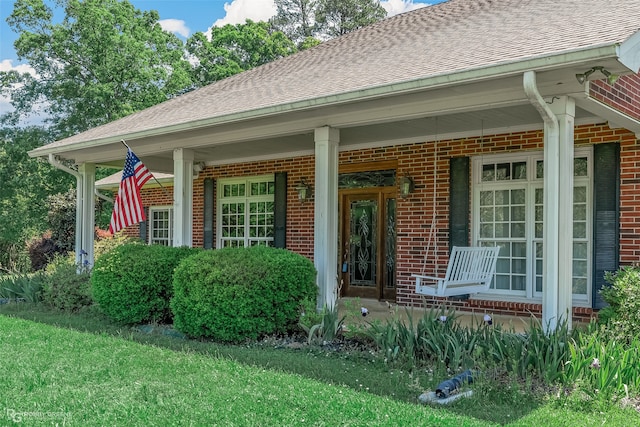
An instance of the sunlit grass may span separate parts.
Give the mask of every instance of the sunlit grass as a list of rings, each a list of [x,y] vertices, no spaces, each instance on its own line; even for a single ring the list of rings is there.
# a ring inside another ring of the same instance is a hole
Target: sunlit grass
[[[317,345],[292,350],[270,342],[226,345],[137,332],[133,329],[120,326],[92,311],[79,314],[63,314],[27,304],[5,304],[0,307],[0,369],[3,376],[0,391],[0,425],[11,424],[13,416],[23,415],[23,425],[256,425],[367,425],[434,425],[595,426],[599,425],[616,426],[640,425],[640,418],[634,409],[623,409],[616,403],[605,404],[578,396],[566,397],[556,390],[542,390],[506,377],[497,382],[483,375],[471,386],[475,395],[448,406],[425,407],[417,403],[418,394],[435,387],[447,374],[427,368],[385,363],[383,358],[367,352],[334,352]],[[22,317],[28,321],[2,316]]]
[[[483,422],[391,399],[274,370],[247,366],[232,360],[190,352],[179,352],[154,346],[144,345],[104,334],[98,335],[61,329],[24,320],[0,317],[0,335],[2,342],[2,358],[3,386],[0,390],[0,404],[4,409],[5,422],[12,416],[21,416],[27,424],[43,421],[71,425],[125,425],[129,426],[212,425],[267,426],[300,425],[414,425],[416,418],[428,425],[488,425]]]

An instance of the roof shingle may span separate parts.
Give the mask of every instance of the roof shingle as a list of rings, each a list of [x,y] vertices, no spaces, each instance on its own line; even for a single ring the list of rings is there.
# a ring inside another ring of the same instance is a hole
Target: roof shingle
[[[220,81],[110,123],[54,143],[48,147],[79,143],[109,137],[114,137],[270,107],[434,76],[481,68],[502,63],[523,61],[532,58],[622,42],[638,31],[640,23],[640,2],[635,0],[451,0],[443,3],[395,16],[310,49]]]

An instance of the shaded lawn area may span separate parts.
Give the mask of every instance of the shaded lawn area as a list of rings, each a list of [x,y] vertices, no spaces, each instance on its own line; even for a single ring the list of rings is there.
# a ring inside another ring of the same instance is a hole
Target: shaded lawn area
[[[433,389],[441,377],[435,378],[425,369],[409,370],[385,365],[371,354],[334,354],[317,349],[290,350],[255,344],[233,346],[138,333],[111,323],[95,313],[70,315],[19,304],[0,306],[0,367],[4,375],[0,392],[0,425],[12,424],[12,415],[22,416],[21,425],[200,425],[258,426],[283,425],[372,426],[383,425],[468,426],[501,425],[524,426],[619,426],[640,425],[640,416],[632,409],[620,409],[618,405],[534,395],[513,384],[500,388],[480,382],[473,386],[474,396],[447,407],[425,407],[416,404],[417,396],[426,389]],[[55,326],[5,317],[1,314],[20,317]]]
[[[417,425],[424,425],[484,426],[488,423],[453,414],[320,382],[299,376],[241,364],[235,361],[191,352],[178,352],[154,346],[144,345],[104,334],[98,335],[67,330],[23,320],[0,316],[0,339],[2,343],[1,367],[4,385],[0,389],[0,407],[5,408],[2,423],[18,420],[28,425],[82,425],[171,426],[176,425],[275,426],[298,425]]]

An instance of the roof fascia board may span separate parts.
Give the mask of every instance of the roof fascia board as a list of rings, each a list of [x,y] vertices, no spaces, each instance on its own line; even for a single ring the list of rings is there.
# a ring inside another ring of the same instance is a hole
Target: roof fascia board
[[[73,144],[53,147],[43,146],[28,152],[30,157],[46,156],[51,153],[55,154],[119,142],[123,139],[129,140],[156,136],[160,134],[172,133],[276,115],[294,111],[330,106],[413,92],[450,86],[462,83],[471,83],[518,74],[530,70],[543,71],[597,60],[618,59],[620,45],[604,45],[585,49],[564,52],[559,54],[531,58],[525,61],[510,62],[479,68],[434,76],[360,90],[279,105],[221,116],[128,134],[102,138]]]
[[[618,54],[619,62],[637,74],[640,70],[640,30],[628,38],[626,41],[619,45],[618,50]]]
[[[622,128],[627,129],[635,134],[636,138],[640,138],[640,121],[637,120],[627,115],[592,97],[587,97],[585,98],[575,98],[576,105],[585,110],[608,121],[611,128]]]

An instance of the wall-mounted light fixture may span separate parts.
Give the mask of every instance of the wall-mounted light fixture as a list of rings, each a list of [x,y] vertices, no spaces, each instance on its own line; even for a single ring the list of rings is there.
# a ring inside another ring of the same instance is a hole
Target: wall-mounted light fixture
[[[205,163],[203,162],[194,162],[192,167],[193,169],[194,174],[197,174],[201,172],[205,167]]]
[[[602,66],[595,66],[588,70],[583,73],[576,74],[575,76],[578,82],[581,84],[585,83],[590,75],[597,71],[599,71],[607,78],[607,82],[611,85],[615,84],[619,76],[615,74],[613,74],[607,70]]]
[[[306,183],[306,178],[302,178],[300,182],[296,187],[297,193],[298,191],[298,196],[299,200],[303,203],[312,198],[312,190],[310,185]]]
[[[408,195],[414,192],[415,186],[413,179],[407,174],[404,174],[406,175],[401,178],[399,182],[400,196],[403,198],[410,196]]]

